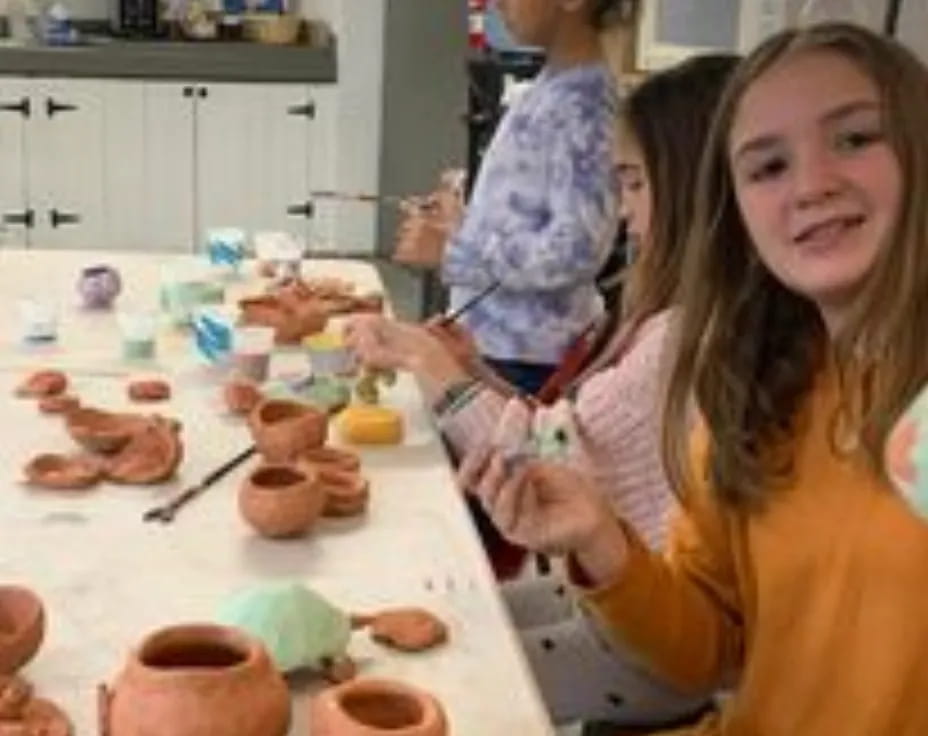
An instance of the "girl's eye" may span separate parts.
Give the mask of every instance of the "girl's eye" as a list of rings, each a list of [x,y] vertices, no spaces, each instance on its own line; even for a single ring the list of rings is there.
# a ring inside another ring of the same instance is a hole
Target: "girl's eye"
[[[625,179],[622,183],[623,188],[629,192],[634,193],[640,192],[643,187],[643,182],[639,179]]]
[[[851,130],[837,134],[835,141],[835,148],[840,151],[846,152],[850,152],[862,149],[876,142],[880,141],[883,137],[881,131],[877,129],[860,129],[856,130]]]
[[[760,182],[775,178],[786,170],[787,163],[784,157],[773,157],[762,161],[756,165],[749,167],[747,174],[750,182]]]

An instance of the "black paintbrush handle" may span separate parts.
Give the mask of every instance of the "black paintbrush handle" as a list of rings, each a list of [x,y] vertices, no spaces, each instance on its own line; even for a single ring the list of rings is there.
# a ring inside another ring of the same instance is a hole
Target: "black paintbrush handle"
[[[462,305],[457,309],[446,315],[442,319],[443,324],[449,324],[454,322],[478,304],[484,299],[497,290],[501,285],[501,281],[495,281]]]

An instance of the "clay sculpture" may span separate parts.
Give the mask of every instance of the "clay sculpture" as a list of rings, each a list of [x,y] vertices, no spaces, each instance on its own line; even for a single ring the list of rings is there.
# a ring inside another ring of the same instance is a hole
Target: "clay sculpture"
[[[59,395],[46,396],[39,399],[38,406],[40,411],[47,414],[66,414],[80,407],[80,402],[77,397],[67,394],[57,394]]]
[[[82,299],[83,305],[89,309],[105,309],[110,307],[121,291],[122,284],[118,271],[109,265],[97,265],[82,269],[77,284],[77,289]]]
[[[117,413],[86,407],[69,412],[66,416],[67,431],[74,441],[91,452],[108,453],[116,452],[128,443],[130,439],[144,422],[144,418],[131,414]]]
[[[261,391],[254,382],[246,380],[233,380],[225,385],[223,392],[223,399],[226,407],[231,414],[245,415],[251,412],[263,399]]]
[[[268,462],[279,463],[297,459],[305,450],[322,446],[326,439],[328,424],[328,417],[326,413],[315,408],[296,401],[281,399],[269,399],[262,402],[252,410],[248,420],[249,428],[258,450]]]
[[[432,695],[400,682],[382,679],[366,678],[353,680],[328,689],[313,698],[310,704],[310,720],[313,736],[445,736],[448,732],[447,719],[441,706]]]
[[[31,660],[38,650],[44,637],[45,625],[45,614],[42,602],[31,590],[20,586],[6,585],[0,587],[0,675],[8,675],[16,673],[19,669]]]
[[[251,297],[240,300],[239,305],[242,323],[246,325],[259,325],[273,328],[275,332],[275,341],[279,344],[296,344],[308,335],[324,330],[328,319],[326,313],[312,302],[303,303],[273,295],[264,295],[257,297]]]
[[[70,736],[71,729],[68,717],[56,706],[46,699],[34,697],[32,685],[18,677],[2,676],[0,680],[0,736]]]
[[[96,458],[88,454],[68,455],[45,453],[34,457],[26,466],[24,471],[27,482],[35,486],[54,489],[81,489],[90,487],[100,480],[103,475],[103,464]]]
[[[447,626],[433,614],[421,608],[399,608],[379,612],[371,616],[356,616],[354,620],[355,627],[367,627],[373,640],[392,648],[409,652],[415,652],[427,650],[447,641],[448,635]]]
[[[101,697],[101,725],[106,736],[286,736],[290,720],[289,696],[285,682],[273,666],[263,646],[243,631],[227,627],[207,624],[191,624],[165,628],[150,635],[130,656],[112,689]]]
[[[306,534],[321,514],[325,501],[325,495],[317,480],[316,472],[309,465],[292,464],[261,464],[249,475],[241,486],[238,499],[240,512],[245,520],[261,535],[271,538],[290,538]]]
[[[130,400],[138,402],[154,402],[168,400],[171,396],[171,386],[165,381],[157,379],[148,379],[146,380],[138,380],[130,382],[127,389],[128,396]]]
[[[32,398],[39,398],[57,395],[66,392],[68,381],[66,375],[60,371],[54,370],[39,370],[27,377],[17,388],[16,392],[18,396]]]
[[[115,455],[107,460],[104,465],[104,471],[107,479],[120,483],[133,484],[153,484],[161,482],[173,476],[183,457],[183,446],[179,436],[180,426],[178,422],[157,416],[143,420],[131,436],[127,444]]]

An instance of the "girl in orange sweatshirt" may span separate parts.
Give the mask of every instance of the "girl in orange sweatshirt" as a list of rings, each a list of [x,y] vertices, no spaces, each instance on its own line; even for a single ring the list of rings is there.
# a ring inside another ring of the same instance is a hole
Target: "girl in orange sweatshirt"
[[[928,320],[928,69],[896,43],[854,26],[833,24],[782,33],[766,42],[741,65],[722,100],[702,162],[696,217],[664,423],[666,460],[684,503],[665,554],[651,553],[626,523],[610,514],[586,478],[560,465],[513,462],[492,449],[471,453],[461,471],[501,530],[524,547],[568,555],[588,611],[647,667],[684,689],[736,686],[721,712],[677,734],[741,736],[921,736],[928,730],[928,522],[888,480],[883,455],[892,427],[928,378],[924,333]],[[684,436],[694,394],[702,422],[694,437]]]

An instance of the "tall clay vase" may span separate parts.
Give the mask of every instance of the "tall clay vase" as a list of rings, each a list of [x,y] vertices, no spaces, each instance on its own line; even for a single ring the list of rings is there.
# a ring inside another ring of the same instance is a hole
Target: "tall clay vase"
[[[324,412],[299,402],[281,399],[268,399],[257,405],[249,415],[248,424],[255,443],[260,453],[268,462],[277,463],[295,460],[306,450],[321,447],[326,439],[328,427],[328,415]]]
[[[290,707],[288,688],[260,643],[237,629],[209,624],[190,624],[165,628],[150,635],[130,657],[108,696],[102,699],[101,723],[106,736],[286,736],[289,727]]]
[[[0,587],[0,674],[9,675],[14,673],[31,660],[38,650],[43,640],[45,627],[45,614],[42,602],[33,592],[23,587],[9,585]]]
[[[434,697],[425,692],[399,682],[383,679],[364,678],[352,680],[326,690],[313,698],[310,704],[310,720],[311,736],[446,736],[448,732],[447,721],[442,707]]]
[[[306,534],[321,514],[326,502],[326,495],[318,480],[316,471],[306,465],[292,464],[265,464],[257,467],[244,481],[239,492],[239,508],[242,516],[260,535],[272,538],[288,538]]]

